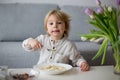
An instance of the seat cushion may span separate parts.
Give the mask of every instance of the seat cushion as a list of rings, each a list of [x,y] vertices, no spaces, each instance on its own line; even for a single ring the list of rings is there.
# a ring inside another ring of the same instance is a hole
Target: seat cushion
[[[94,60],[91,59],[96,55],[96,54],[98,51],[100,47],[100,44],[99,44],[92,42],[75,42],[76,45],[79,52],[91,66],[97,66],[101,65],[102,56],[101,56],[98,58]],[[102,65],[111,65],[115,64],[115,62],[113,56],[113,52],[111,46],[108,46],[107,53],[105,61],[106,62]]]
[[[35,51],[36,52],[28,52],[23,49],[21,44],[23,43],[21,42],[0,42],[0,66],[5,65],[9,67],[10,68],[31,68],[35,65],[36,65],[39,58],[39,52]]]

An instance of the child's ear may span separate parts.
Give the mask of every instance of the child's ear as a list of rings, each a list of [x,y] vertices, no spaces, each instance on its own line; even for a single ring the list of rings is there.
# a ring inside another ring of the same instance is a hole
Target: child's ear
[[[66,33],[68,31],[66,30],[63,32]]]

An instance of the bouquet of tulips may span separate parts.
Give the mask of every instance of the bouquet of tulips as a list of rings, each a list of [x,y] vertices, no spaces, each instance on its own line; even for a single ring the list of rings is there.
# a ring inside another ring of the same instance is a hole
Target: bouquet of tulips
[[[102,7],[101,2],[100,0],[96,0],[96,5],[97,3],[98,7],[97,11],[91,10],[93,9],[87,8],[86,7],[85,12],[89,17],[89,18],[88,22],[94,26],[95,28],[94,30],[93,28],[89,34],[83,34],[81,35],[84,40],[94,40],[92,39],[96,40],[102,38],[103,40],[102,44],[101,44],[100,48],[97,53],[93,58],[94,59],[98,58],[98,57],[102,56],[102,59],[101,64],[104,64],[106,56],[106,53],[108,46],[109,41],[110,43],[114,53],[114,56],[113,54],[116,63],[115,68],[118,71],[116,72],[120,72],[120,47],[119,32],[118,22],[118,18],[120,14],[119,5],[120,7],[120,0],[115,0],[115,2],[117,6],[117,8],[114,7],[114,8],[110,6],[105,6],[107,5],[103,6]]]

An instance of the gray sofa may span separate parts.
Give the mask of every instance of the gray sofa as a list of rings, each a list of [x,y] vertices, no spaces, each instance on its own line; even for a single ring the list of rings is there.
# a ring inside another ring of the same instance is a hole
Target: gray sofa
[[[22,45],[22,41],[27,38],[32,37],[34,38],[41,34],[45,34],[44,27],[44,18],[48,11],[54,9],[59,9],[64,11],[70,15],[71,17],[71,29],[69,39],[75,42],[76,45],[78,50],[88,62],[90,65],[91,66],[96,66],[100,65],[101,59],[102,58],[100,58],[96,60],[92,60],[92,58],[97,52],[100,46],[101,45],[93,42],[86,41],[86,42],[81,41],[80,36],[77,34],[82,33],[88,33],[90,28],[93,27],[86,22],[88,16],[85,13],[84,15],[84,11],[85,7],[75,6],[71,6],[67,5],[63,6],[60,6],[56,4],[35,4],[29,3],[31,4],[19,3],[10,3],[8,4],[0,4],[0,66],[5,65],[9,67],[10,68],[30,68],[37,63],[39,57],[39,53],[37,51],[35,52],[28,52],[23,49],[21,43]],[[112,65],[114,64],[114,60],[112,56],[112,51],[110,47],[108,49],[106,61],[104,65]]]

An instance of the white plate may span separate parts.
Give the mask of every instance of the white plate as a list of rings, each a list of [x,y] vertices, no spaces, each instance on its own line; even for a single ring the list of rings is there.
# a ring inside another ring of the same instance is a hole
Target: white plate
[[[35,65],[34,68],[35,69],[41,74],[53,74],[51,75],[56,74],[60,74],[65,72],[73,68],[72,67],[72,66],[67,64],[59,63],[48,63],[40,65]]]

